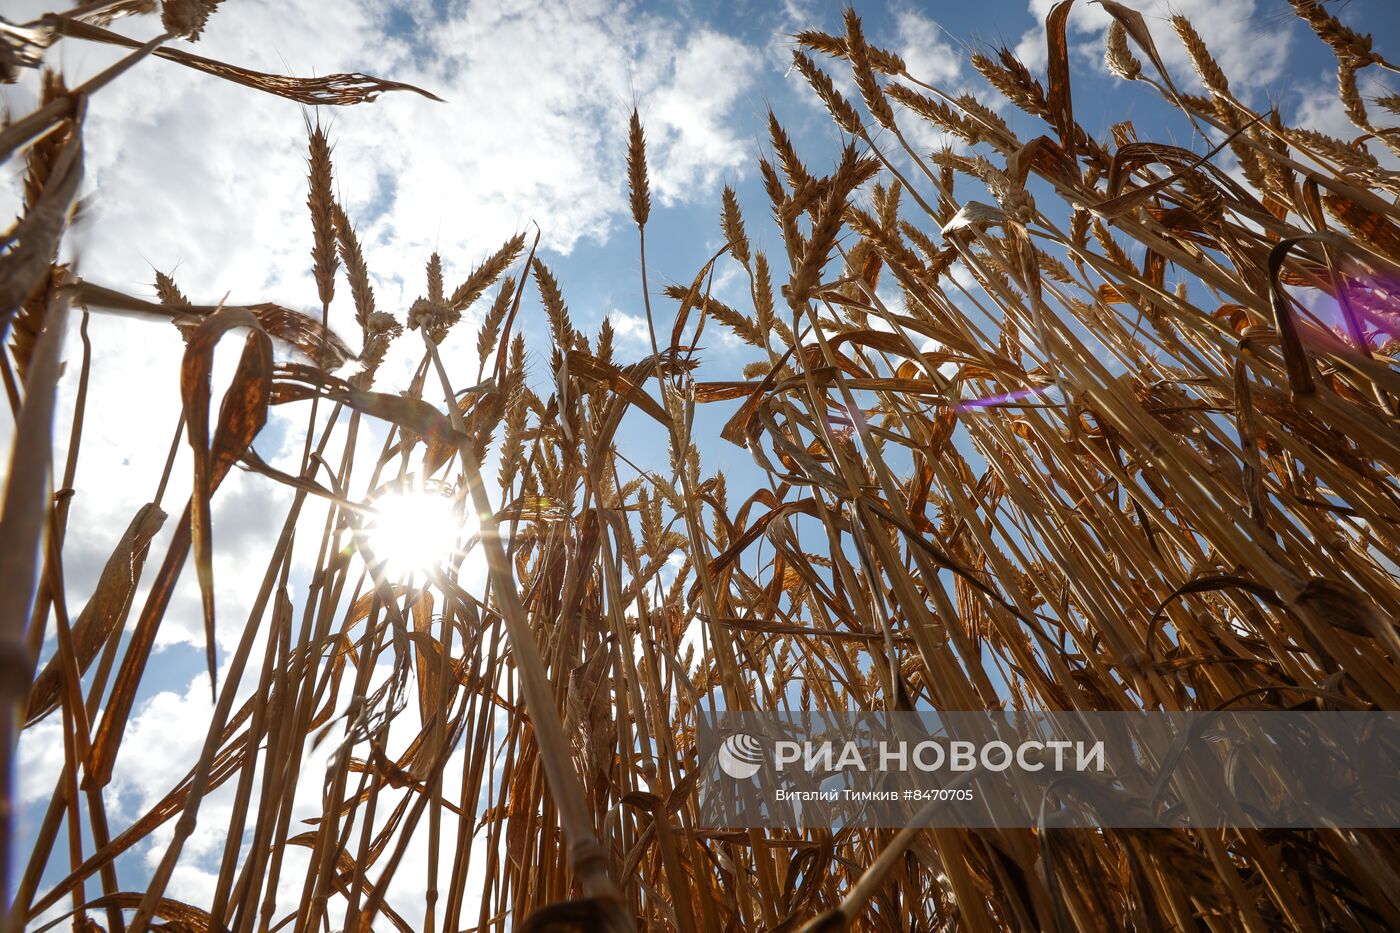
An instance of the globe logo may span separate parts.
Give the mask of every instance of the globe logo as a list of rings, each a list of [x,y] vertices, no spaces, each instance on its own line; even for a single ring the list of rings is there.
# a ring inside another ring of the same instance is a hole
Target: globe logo
[[[718,751],[718,760],[721,771],[728,776],[737,780],[749,779],[758,771],[763,762],[762,746],[758,739],[746,733],[734,733],[723,740]]]

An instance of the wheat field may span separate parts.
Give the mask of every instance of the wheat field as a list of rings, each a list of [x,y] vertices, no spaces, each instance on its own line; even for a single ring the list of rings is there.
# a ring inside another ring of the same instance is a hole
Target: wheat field
[[[759,171],[767,203],[716,191],[712,215],[724,247],[683,286],[647,278],[651,195],[646,127],[633,111],[624,161],[649,353],[624,356],[610,325],[583,333],[531,230],[504,241],[455,286],[437,253],[426,257],[421,296],[404,308],[375,302],[374,255],[336,195],[330,111],[428,89],[361,74],[268,75],[165,46],[200,34],[219,0],[98,0],[21,26],[0,22],[5,77],[40,67],[69,42],[122,46],[119,63],[74,87],[46,69],[39,104],[0,128],[0,154],[23,174],[23,211],[0,246],[1,374],[14,427],[0,522],[5,930],[66,926],[85,931],[415,930],[546,931],[1400,930],[1400,838],[1387,830],[713,829],[697,811],[695,721],[703,710],[1400,710],[1400,369],[1400,96],[1364,97],[1357,76],[1400,72],[1346,14],[1318,0],[1282,2],[1332,51],[1351,140],[1246,107],[1188,18],[1169,24],[1195,70],[1171,70],[1140,12],[1110,0],[1105,62],[1129,92],[1173,110],[1196,143],[1150,141],[1127,119],[1097,139],[1076,120],[1064,1],[1049,12],[1047,73],[1038,75],[1005,48],[970,54],[988,89],[1037,121],[1042,135],[1021,139],[985,97],[941,91],[867,39],[857,10],[846,10],[842,32],[794,35],[791,65],[818,95],[844,148],[805,155],[772,113]],[[315,291],[303,310],[184,294],[174,273],[158,272],[145,298],[86,281],[61,253],[82,190],[85,102],[152,56],[308,107],[307,195]],[[54,437],[61,368],[85,374],[100,345],[64,359],[65,333],[85,314],[136,313],[182,332],[181,413],[155,494],[114,542],[96,588],[74,603],[64,585],[65,543],[92,533],[67,523],[86,400],[77,392],[69,437]],[[104,794],[181,573],[199,582],[215,712],[197,761],[135,822],[109,820]],[[237,581],[253,605],[232,657],[216,658],[213,497],[235,468],[293,494],[260,575]],[[64,761],[31,848],[15,846],[14,754],[21,730],[59,719]],[[182,903],[166,893],[205,801],[218,790],[236,799],[210,902]],[[307,433],[294,463],[266,463],[251,446],[273,412],[292,413]],[[426,845],[428,869],[412,906],[387,894],[410,845]],[[704,347],[720,331],[758,351],[743,372],[715,372]],[[419,365],[406,393],[376,387],[385,352],[408,345]],[[118,858],[155,837],[169,840],[138,887],[115,871]],[[386,552],[441,532],[445,551],[406,571]],[[737,308],[711,294],[721,268],[736,268],[750,298]],[[215,346],[242,348],[221,396],[211,386]],[[194,463],[189,500],[165,495],[180,450]],[[406,535],[385,532],[391,496],[419,508]],[[752,488],[734,489],[718,466],[740,457],[759,471]],[[289,586],[294,545],[313,554],[308,587]],[[474,355],[439,352],[457,327],[476,329]],[[108,28],[126,15],[149,20],[145,45]],[[318,787],[320,813],[292,820],[301,784]],[[332,302],[353,306],[354,333],[328,327]],[[720,437],[696,427],[709,406],[724,412]],[[762,225],[782,248],[766,255],[749,236]],[[644,446],[665,451],[668,468],[643,468]],[[949,146],[920,149],[915,131],[942,133]],[[324,772],[302,769],[311,747],[324,753]]]

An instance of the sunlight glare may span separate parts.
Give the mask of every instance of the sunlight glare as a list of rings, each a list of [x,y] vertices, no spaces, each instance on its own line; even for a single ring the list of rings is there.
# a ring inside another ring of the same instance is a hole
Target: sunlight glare
[[[366,527],[368,542],[376,559],[383,561],[389,576],[400,577],[423,572],[450,558],[476,530],[469,526],[470,516],[462,516],[451,496],[432,490],[412,489],[384,494],[375,500],[373,513]]]

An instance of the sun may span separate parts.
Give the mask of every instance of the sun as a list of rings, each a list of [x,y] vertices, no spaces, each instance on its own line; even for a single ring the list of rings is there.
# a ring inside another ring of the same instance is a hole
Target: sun
[[[446,488],[428,486],[390,489],[374,498],[364,529],[367,544],[375,559],[382,562],[387,576],[397,578],[423,573],[458,554],[479,528],[471,512],[462,509],[459,503]]]

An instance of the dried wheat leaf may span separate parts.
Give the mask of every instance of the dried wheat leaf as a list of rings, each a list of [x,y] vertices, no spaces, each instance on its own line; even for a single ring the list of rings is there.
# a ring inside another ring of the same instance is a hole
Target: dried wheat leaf
[[[1052,123],[1055,127],[1062,147],[1069,160],[1073,164],[1078,130],[1073,115],[1073,111],[1066,32],[1068,17],[1074,0],[1060,0],[1051,10],[1046,19],[1046,30],[1048,46],[1048,68],[1049,86],[1047,97]]]
[[[72,637],[79,673],[84,673],[115,630],[124,624],[139,581],[151,541],[162,526],[167,516],[156,504],[148,503],[137,511],[104,566],[93,594],[72,626]],[[26,726],[35,724],[58,707],[61,673],[59,658],[55,654],[36,678],[30,692]]]
[[[374,101],[381,94],[388,91],[411,91],[434,101],[442,102],[441,98],[414,85],[382,79],[359,73],[339,73],[313,78],[299,78],[258,72],[179,50],[162,48],[154,51],[156,56],[241,85],[312,106],[327,105],[350,105]],[[98,26],[71,19],[55,21],[57,31],[66,36],[136,49],[140,43]]]
[[[192,496],[191,531],[204,615],[207,659],[212,690],[217,690],[214,627],[213,553],[210,499],[230,468],[242,457],[266,421],[272,385],[272,353],[270,340],[255,316],[240,309],[225,308],[207,317],[190,336],[181,371],[181,385],[188,436],[194,457],[194,490]],[[241,327],[249,330],[243,353],[223,400],[212,442],[209,436],[209,413],[214,346],[227,331]]]

